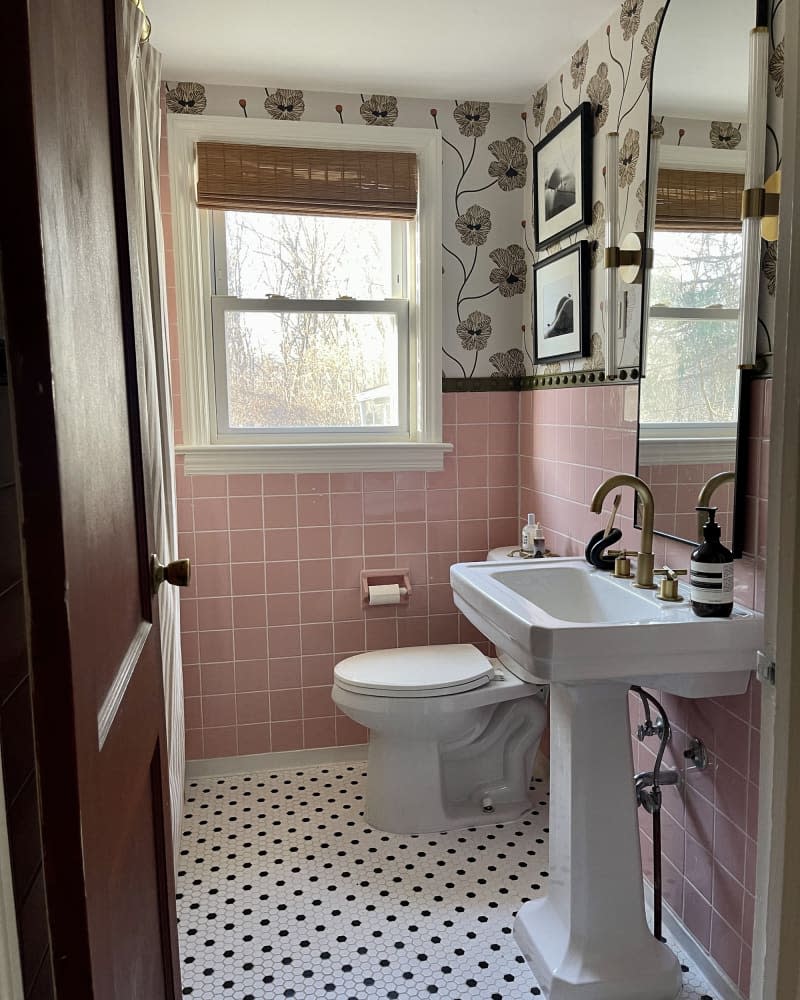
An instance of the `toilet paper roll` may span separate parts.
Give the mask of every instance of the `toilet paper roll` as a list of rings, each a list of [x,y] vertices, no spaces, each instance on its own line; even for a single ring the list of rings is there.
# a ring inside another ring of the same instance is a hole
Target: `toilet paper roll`
[[[406,588],[400,586],[396,584],[391,584],[387,585],[373,585],[368,588],[370,606],[387,605],[395,605],[400,603],[401,597],[405,596]]]

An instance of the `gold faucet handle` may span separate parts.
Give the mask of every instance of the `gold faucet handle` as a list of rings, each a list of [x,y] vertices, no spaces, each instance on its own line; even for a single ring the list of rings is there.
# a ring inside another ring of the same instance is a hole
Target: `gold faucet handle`
[[[609,550],[607,554],[615,558],[615,562],[613,574],[615,577],[623,579],[630,579],[632,575],[630,558],[638,554],[634,551],[620,550]]]
[[[662,568],[654,571],[654,575],[664,576],[664,580],[660,581],[659,587],[658,598],[665,601],[674,602],[681,602],[683,599],[680,595],[678,588],[678,578],[687,575],[687,569],[675,570],[666,565]]]

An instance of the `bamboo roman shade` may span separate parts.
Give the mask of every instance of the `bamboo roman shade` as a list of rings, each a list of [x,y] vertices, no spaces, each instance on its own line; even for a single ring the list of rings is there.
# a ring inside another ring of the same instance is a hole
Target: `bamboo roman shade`
[[[197,206],[209,209],[404,219],[414,218],[417,210],[417,166],[415,154],[389,151],[320,149],[297,147],[274,147],[222,142],[197,142]]]
[[[657,229],[668,230],[739,231],[741,227],[741,209],[744,178],[741,174],[661,168],[658,174],[657,197],[655,224]]]

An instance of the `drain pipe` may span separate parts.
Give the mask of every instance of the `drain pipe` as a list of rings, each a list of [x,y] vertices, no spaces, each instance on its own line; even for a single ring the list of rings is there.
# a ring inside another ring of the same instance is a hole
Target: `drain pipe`
[[[660,941],[664,941],[662,934],[663,889],[662,878],[661,817],[662,796],[661,789],[663,785],[677,784],[679,777],[678,772],[670,769],[662,773],[663,756],[671,736],[671,729],[667,714],[658,700],[638,685],[630,687],[641,699],[646,721],[637,728],[637,735],[640,741],[649,736],[658,735],[660,740],[653,771],[635,774],[636,802],[652,815],[654,907],[653,920],[653,934]],[[660,717],[654,724],[650,712],[651,704],[659,711]]]

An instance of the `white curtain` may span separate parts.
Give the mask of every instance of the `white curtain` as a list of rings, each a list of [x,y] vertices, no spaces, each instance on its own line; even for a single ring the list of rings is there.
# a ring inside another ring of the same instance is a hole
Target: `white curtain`
[[[144,387],[141,403],[145,430],[146,485],[151,497],[155,550],[163,563],[177,558],[177,510],[175,492],[175,464],[167,322],[163,235],[160,212],[159,175],[160,113],[160,53],[140,37],[147,21],[131,0],[117,0],[119,23],[118,52],[128,219],[132,260],[134,308],[142,342]],[[177,857],[183,803],[185,768],[183,694],[180,631],[179,590],[164,584],[157,593],[163,670],[173,843]]]

